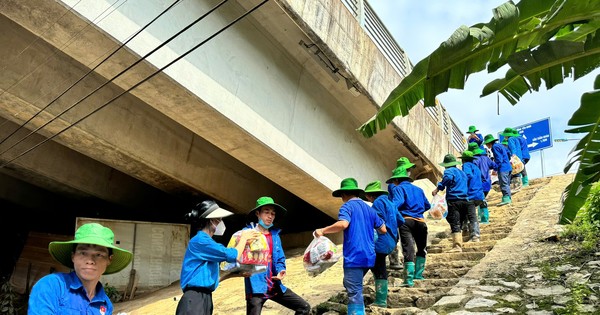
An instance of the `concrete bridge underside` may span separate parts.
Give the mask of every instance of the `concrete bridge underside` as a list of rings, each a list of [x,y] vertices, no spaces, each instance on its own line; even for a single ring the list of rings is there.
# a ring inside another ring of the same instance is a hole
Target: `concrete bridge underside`
[[[151,221],[178,222],[193,203],[204,198],[213,198],[238,215],[235,220],[241,221],[260,195],[270,195],[288,208],[288,215],[280,221],[288,233],[308,231],[336,217],[341,200],[330,196],[343,177],[356,177],[363,188],[369,180],[386,180],[398,157],[407,156],[416,162],[418,177],[435,181],[440,172],[435,163],[449,148],[440,129],[423,109],[416,109],[413,116],[401,119],[371,139],[365,139],[353,130],[373,115],[388,93],[401,79],[341,4],[334,1],[270,1],[250,16],[219,36],[193,58],[170,73],[161,73],[74,126],[71,125],[158,69],[161,60],[144,61],[113,82],[108,80],[139,59],[147,42],[121,50],[53,103],[53,99],[91,70],[101,59],[120,45],[111,29],[90,24],[83,8],[78,12],[59,2],[39,0],[23,1],[13,0],[0,2],[0,140],[19,130],[0,144],[0,163],[12,162],[0,169],[0,199],[4,208],[19,212],[37,214],[24,220],[38,221],[34,228],[54,232],[71,232],[74,216],[94,216]],[[361,94],[357,96],[350,92],[344,78],[336,83],[331,74],[300,42],[315,44]],[[211,23],[237,16],[250,7],[250,1],[230,2]],[[216,1],[196,1],[181,4],[178,12],[204,13]],[[263,56],[245,67],[234,67],[236,59],[246,56]],[[209,58],[221,54],[232,66],[210,69],[220,61]],[[67,112],[70,107],[103,84],[107,84]],[[44,141],[42,145],[11,162],[14,157]],[[174,54],[182,54],[182,46],[171,46]],[[4,211],[2,221],[9,225],[9,211]],[[270,76],[268,82],[261,82],[261,73]],[[260,66],[262,72],[253,77],[253,70]],[[147,31],[157,39],[163,33]],[[127,17],[127,8],[118,12]]]

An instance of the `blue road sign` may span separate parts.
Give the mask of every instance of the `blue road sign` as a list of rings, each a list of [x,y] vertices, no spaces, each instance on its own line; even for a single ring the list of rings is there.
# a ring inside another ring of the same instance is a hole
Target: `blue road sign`
[[[552,134],[550,124],[550,117],[530,123],[515,127],[516,130],[527,140],[528,146],[530,152],[545,149],[553,146]],[[501,135],[498,140],[502,141]]]

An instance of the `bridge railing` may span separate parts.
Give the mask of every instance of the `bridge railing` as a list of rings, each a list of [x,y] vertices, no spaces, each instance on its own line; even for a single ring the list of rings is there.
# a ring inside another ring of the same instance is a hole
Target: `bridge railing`
[[[413,66],[405,52],[398,44],[370,6],[366,0],[341,0],[346,7],[356,18],[359,23],[398,74],[405,78],[411,70]],[[434,107],[426,107],[425,109],[448,137],[449,140],[455,150],[461,153],[465,148],[465,143],[464,134],[447,113],[446,110],[441,103]],[[442,113],[438,112],[441,107]]]

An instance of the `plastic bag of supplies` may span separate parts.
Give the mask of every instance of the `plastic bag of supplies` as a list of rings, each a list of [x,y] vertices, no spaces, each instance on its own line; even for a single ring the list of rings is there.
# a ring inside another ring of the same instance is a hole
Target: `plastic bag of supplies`
[[[510,172],[514,175],[518,174],[522,172],[524,168],[524,164],[523,163],[519,157],[515,155],[512,155],[510,161],[510,163],[512,167],[512,172]]]
[[[239,262],[230,263],[228,262],[221,262],[220,267],[221,271],[235,273],[248,273],[253,274],[266,271],[268,264],[269,247],[265,236],[262,233],[261,236],[255,240],[247,244],[246,245],[243,251]],[[238,244],[242,230],[236,232],[232,235],[227,247],[234,248]]]
[[[448,208],[445,197],[446,196],[438,194],[434,196],[430,203],[431,204],[431,208],[429,211],[429,216],[433,219],[437,220],[441,220],[442,218],[446,218],[448,212]]]
[[[321,273],[336,263],[342,255],[342,253],[338,247],[331,240],[324,236],[314,238],[304,252],[303,263],[305,269],[310,276],[315,276]]]

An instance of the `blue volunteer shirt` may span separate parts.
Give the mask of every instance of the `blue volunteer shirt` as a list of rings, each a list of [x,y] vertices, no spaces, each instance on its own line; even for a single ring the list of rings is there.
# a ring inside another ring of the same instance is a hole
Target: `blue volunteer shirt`
[[[445,169],[443,176],[442,181],[437,184],[437,190],[442,191],[446,188],[448,188],[446,195],[446,201],[457,200],[468,200],[468,196],[467,177],[465,173],[461,170],[456,167],[449,167]]]
[[[86,291],[76,273],[73,271],[69,273],[55,273],[42,277],[33,287],[30,296],[28,306],[28,315],[71,314],[111,315],[113,311],[113,305],[104,290],[101,283],[97,284],[95,297],[91,301],[88,299]]]
[[[375,252],[382,254],[390,254],[396,246],[398,241],[398,234],[397,211],[393,204],[389,199],[387,195],[383,194],[374,199],[372,207],[380,218],[385,222],[387,233],[380,234],[378,231],[378,237],[375,243]]]
[[[530,155],[528,147],[527,140],[521,136],[517,137],[517,138],[519,141],[521,148],[522,155],[523,159],[523,162],[530,160]]]
[[[502,145],[496,142],[492,146],[492,150],[494,161],[497,165],[496,171],[504,173],[512,171],[512,167],[510,163],[510,156],[508,150]]]
[[[521,146],[520,142],[517,137],[509,137],[508,140],[508,150],[511,156],[516,155],[522,162],[523,158],[522,152],[521,150]]]
[[[189,242],[183,261],[180,278],[180,285],[183,291],[188,287],[204,288],[213,291],[218,287],[219,281],[219,266],[220,262],[226,261],[231,263],[236,262],[238,254],[236,248],[228,248],[215,241],[205,232],[199,231]]]
[[[497,164],[490,159],[486,154],[480,154],[482,155],[477,155],[473,162],[479,168],[482,175],[482,186],[483,192],[489,192],[491,189],[491,182],[490,171],[498,168]]]
[[[423,213],[431,208],[431,206],[422,189],[414,185],[408,181],[402,181],[399,185],[392,187],[393,192],[393,196],[392,196],[394,204],[400,213],[402,217],[408,217],[418,219],[424,219]]]
[[[474,142],[478,144],[480,149],[485,150],[485,148],[483,142],[484,137],[480,133],[476,133],[476,134],[478,138],[479,139],[469,138],[468,143]]]
[[[467,177],[468,196],[469,200],[484,200],[484,196],[482,184],[482,177],[480,169],[471,161],[464,161],[462,168]]]
[[[338,216],[338,220],[344,220],[350,223],[343,233],[344,237],[343,253],[344,259],[343,268],[369,268],[373,267],[375,263],[374,236],[373,229],[379,229],[384,223],[372,208],[360,198],[352,198],[341,206]]]

